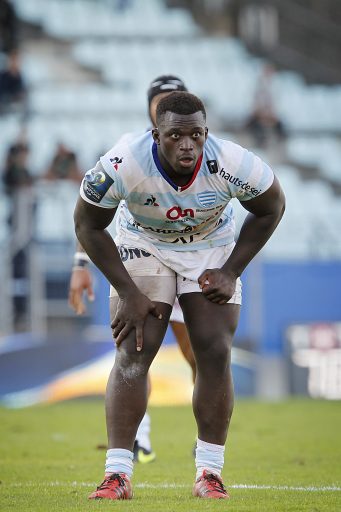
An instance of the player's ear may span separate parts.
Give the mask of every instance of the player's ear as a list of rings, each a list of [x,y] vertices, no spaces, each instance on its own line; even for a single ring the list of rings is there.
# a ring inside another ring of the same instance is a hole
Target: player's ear
[[[152,135],[155,142],[155,143],[159,145],[160,143],[160,139],[159,132],[157,128],[156,128],[152,130]]]
[[[205,127],[205,142],[207,140],[208,134],[208,127]]]

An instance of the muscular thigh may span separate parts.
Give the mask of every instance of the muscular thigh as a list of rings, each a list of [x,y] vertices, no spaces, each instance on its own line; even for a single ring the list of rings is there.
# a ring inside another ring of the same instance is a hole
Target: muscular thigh
[[[134,282],[140,291],[148,297],[152,301],[164,302],[173,306],[176,294],[176,275],[174,271],[150,253],[138,248],[131,248],[120,246],[119,250],[123,264]],[[111,286],[110,289],[110,297],[118,297],[117,291]]]
[[[142,361],[146,361],[149,364],[155,356],[164,338],[176,293],[176,277],[174,272],[169,270],[150,255],[147,260],[149,265],[138,264],[133,260],[128,260],[124,263],[128,271],[139,290],[158,306],[158,309],[162,315],[162,319],[156,318],[150,314],[146,318],[143,334],[143,347],[141,352],[136,352],[136,334],[134,328],[127,337],[121,344],[117,351],[117,355],[119,360],[124,356]],[[111,286],[110,295],[110,315],[112,323],[116,315],[120,300],[116,291]]]
[[[181,295],[179,299],[180,304],[183,310],[185,322],[189,333],[194,352],[210,350],[214,347],[222,350],[230,348],[234,334],[238,324],[240,309],[240,305],[230,303],[222,305],[215,304],[210,301],[201,293],[187,293]]]
[[[146,319],[143,331],[143,345],[141,353],[136,351],[136,334],[135,329],[132,330],[117,349],[118,354],[123,354],[149,359],[155,356],[161,344],[166,332],[172,307],[168,304],[161,302],[154,301],[162,315],[162,319],[155,318],[153,315],[149,314]],[[110,310],[111,322],[115,317],[116,312],[119,302],[119,297],[110,297]]]

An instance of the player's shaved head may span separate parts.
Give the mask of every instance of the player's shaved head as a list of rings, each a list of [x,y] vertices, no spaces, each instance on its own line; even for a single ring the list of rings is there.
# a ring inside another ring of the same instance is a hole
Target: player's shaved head
[[[206,119],[206,113],[204,105],[200,99],[194,95],[190,93],[186,92],[174,92],[161,99],[157,106],[156,113],[156,121],[158,125],[161,122],[166,113],[166,112],[170,112],[181,115],[188,115],[193,114],[197,112],[202,112],[205,121]]]

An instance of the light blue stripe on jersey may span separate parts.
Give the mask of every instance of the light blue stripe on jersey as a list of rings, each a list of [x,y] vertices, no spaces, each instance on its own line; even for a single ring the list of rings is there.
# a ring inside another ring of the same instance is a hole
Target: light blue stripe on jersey
[[[236,172],[237,173],[239,178],[243,181],[247,181],[253,169],[254,163],[254,158],[255,158],[254,154],[249,151],[245,150],[244,155],[241,163],[240,166]]]
[[[146,175],[155,176],[159,175],[159,172],[157,170],[152,157],[152,148],[153,142],[152,132],[148,131],[129,144],[129,148],[135,160]]]
[[[270,177],[273,176],[273,172],[269,165],[262,161],[263,171],[263,173],[259,184],[259,188],[263,191],[265,187],[268,187]]]

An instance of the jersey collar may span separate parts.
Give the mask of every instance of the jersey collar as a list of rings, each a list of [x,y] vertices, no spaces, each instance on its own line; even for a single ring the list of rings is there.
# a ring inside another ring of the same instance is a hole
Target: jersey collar
[[[180,192],[190,187],[194,181],[200,169],[203,157],[203,152],[199,157],[197,162],[191,179],[189,183],[184,186],[180,187],[174,183],[165,171],[162,166],[157,153],[157,145],[154,141],[152,148],[152,152],[154,161],[160,173],[163,177],[176,191]]]

